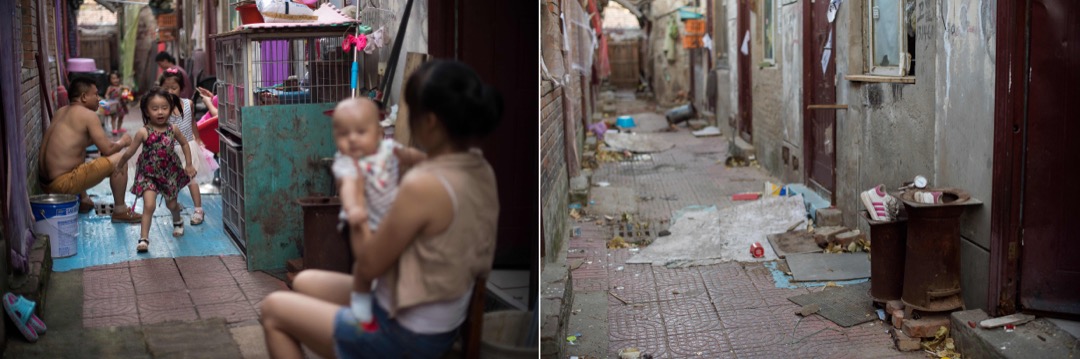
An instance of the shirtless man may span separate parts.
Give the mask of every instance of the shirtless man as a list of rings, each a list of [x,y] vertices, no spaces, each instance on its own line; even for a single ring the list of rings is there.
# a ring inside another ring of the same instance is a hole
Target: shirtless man
[[[45,133],[40,149],[39,168],[41,186],[46,193],[81,194],[80,212],[87,211],[94,206],[85,191],[109,177],[114,199],[113,222],[136,223],[141,222],[141,215],[128,208],[124,201],[127,182],[127,166],[117,168],[125,148],[132,143],[131,137],[125,134],[118,143],[109,140],[96,114],[99,104],[99,95],[95,84],[88,79],[76,78],[68,87],[70,104],[59,109]],[[96,145],[103,157],[85,163],[86,149],[91,144]]]

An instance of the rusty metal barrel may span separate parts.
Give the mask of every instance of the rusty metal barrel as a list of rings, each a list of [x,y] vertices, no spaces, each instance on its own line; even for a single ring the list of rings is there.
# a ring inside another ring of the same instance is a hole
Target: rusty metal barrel
[[[908,215],[902,300],[906,306],[926,312],[937,312],[953,310],[962,307],[960,279],[960,217],[969,206],[982,204],[978,200],[972,199],[966,191],[960,189],[946,188],[929,190],[942,192],[941,203],[928,204],[915,201],[914,191],[905,192],[901,197]]]
[[[876,221],[871,219],[868,212],[860,211],[862,216],[870,226],[870,234],[871,248],[870,252],[871,270],[871,296],[875,302],[884,303],[888,301],[901,299],[904,283],[904,276],[907,229],[907,219],[903,214],[895,221]]]

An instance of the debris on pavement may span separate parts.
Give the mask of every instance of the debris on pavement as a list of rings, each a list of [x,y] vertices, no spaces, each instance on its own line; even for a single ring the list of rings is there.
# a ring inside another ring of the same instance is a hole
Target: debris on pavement
[[[723,134],[717,127],[713,126],[709,126],[697,131],[693,131],[692,134],[697,137],[706,137],[719,136]]]
[[[1021,313],[1017,313],[1015,314],[1009,315],[996,318],[988,319],[979,322],[980,327],[986,329],[990,329],[1007,325],[1022,325],[1035,319],[1035,316]]]
[[[640,351],[636,348],[631,347],[629,348],[625,348],[620,350],[618,354],[620,359],[642,359]]]
[[[801,196],[769,198],[737,206],[717,210],[713,207],[696,207],[692,210],[684,210],[676,211],[672,225],[667,229],[672,235],[658,238],[646,248],[642,249],[637,255],[628,259],[626,263],[648,263],[673,267],[681,267],[710,264],[733,260],[746,262],[775,260],[776,256],[771,247],[763,247],[765,252],[763,258],[754,258],[747,250],[752,243],[766,241],[766,235],[784,231],[792,223],[806,218],[806,213]]]
[[[630,243],[626,242],[624,238],[620,236],[617,236],[607,242],[607,248],[610,249],[631,248],[632,246]]]
[[[947,326],[940,326],[933,339],[922,342],[921,346],[926,352],[935,358],[940,358],[961,359],[962,355],[956,351],[954,340],[949,336],[950,332]]]
[[[820,305],[816,303],[813,303],[802,307],[797,312],[796,310],[796,314],[801,315],[799,316],[806,317],[818,313],[821,309]]]
[[[817,253],[822,251],[815,242],[813,234],[805,231],[789,231],[787,232],[779,233],[767,235],[767,239],[776,255],[782,259],[791,254],[806,253]],[[797,225],[803,223],[801,220]]]
[[[747,192],[743,193],[736,194],[731,196],[731,199],[735,201],[745,201],[756,200],[762,197],[760,192]]]
[[[876,319],[875,308],[871,305],[873,301],[869,294],[870,283],[867,282],[840,288],[830,288],[817,292],[789,297],[788,299],[798,305],[807,306],[818,303],[820,310],[817,314],[843,327],[849,327]]]
[[[628,133],[614,133],[605,135],[605,143],[614,150],[623,150],[635,153],[652,153],[661,152],[673,148],[675,143],[663,137],[656,135]]]

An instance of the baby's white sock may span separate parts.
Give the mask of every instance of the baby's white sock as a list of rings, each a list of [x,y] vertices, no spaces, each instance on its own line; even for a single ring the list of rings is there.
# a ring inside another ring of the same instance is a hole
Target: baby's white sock
[[[373,319],[372,310],[372,297],[370,293],[362,293],[353,291],[351,297],[351,309],[357,320],[361,323],[368,323]]]

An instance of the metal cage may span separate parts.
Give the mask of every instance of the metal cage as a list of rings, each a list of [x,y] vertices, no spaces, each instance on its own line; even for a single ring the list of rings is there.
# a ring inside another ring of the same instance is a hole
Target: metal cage
[[[220,127],[240,138],[243,119],[241,108],[251,106],[304,104],[337,102],[351,96],[351,70],[353,59],[352,53],[343,51],[342,46],[343,37],[355,30],[352,26],[307,26],[253,29],[244,29],[216,36],[216,65],[219,78],[218,87]],[[363,81],[362,77],[357,85],[362,89],[375,87],[376,83]]]

